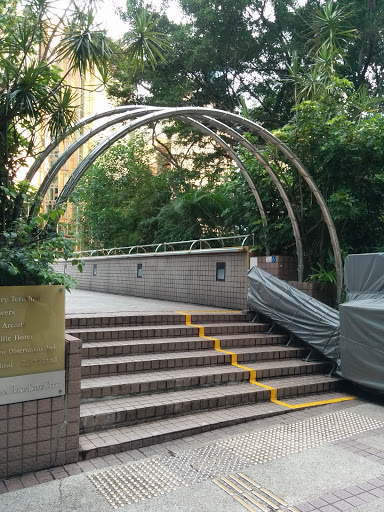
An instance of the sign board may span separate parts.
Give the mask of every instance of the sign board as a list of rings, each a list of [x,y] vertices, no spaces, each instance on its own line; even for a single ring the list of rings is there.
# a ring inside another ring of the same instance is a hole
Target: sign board
[[[253,256],[251,257],[250,258],[250,268],[254,267],[255,265],[257,268],[258,264],[258,258]]]
[[[65,394],[65,288],[61,286],[50,286],[28,286],[0,287],[0,405],[63,395]]]

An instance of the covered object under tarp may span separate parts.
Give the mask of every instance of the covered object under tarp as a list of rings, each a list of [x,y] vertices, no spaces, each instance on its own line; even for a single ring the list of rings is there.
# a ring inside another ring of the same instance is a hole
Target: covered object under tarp
[[[338,311],[309,296],[257,267],[252,267],[248,273],[249,285],[247,298],[249,307],[253,310],[268,317],[334,361],[339,361],[339,315]]]
[[[384,252],[375,254],[367,254],[351,255],[347,257],[345,265],[345,280],[348,302],[340,305],[340,373],[344,378],[368,387],[384,391]]]
[[[346,259],[344,269],[344,281],[347,293],[346,301],[379,298],[384,298],[384,253],[369,253],[363,254],[349,255]]]

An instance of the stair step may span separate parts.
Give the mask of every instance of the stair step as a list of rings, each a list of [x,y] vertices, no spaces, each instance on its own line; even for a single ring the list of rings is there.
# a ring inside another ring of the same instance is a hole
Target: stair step
[[[81,404],[81,433],[157,420],[167,417],[196,413],[202,411],[247,404],[269,400],[270,390],[248,383],[235,383],[227,385],[168,392],[118,398],[85,403]],[[273,379],[268,380],[268,385],[277,389],[279,398],[284,398],[333,389],[341,383],[340,379],[322,375],[312,375],[309,379],[308,376]]]
[[[119,396],[138,393],[143,393],[195,386],[202,386],[217,383],[225,383],[236,380],[241,381],[249,379],[249,371],[230,366],[216,366],[214,367],[205,367],[182,369],[177,369],[165,371],[157,371],[155,379],[153,372],[143,372],[135,374],[122,374],[89,378],[83,378],[81,383],[82,395],[82,399],[87,399],[102,398],[110,396]]]
[[[226,364],[231,364],[231,355],[214,350],[199,350],[201,351],[177,352],[168,352],[166,353],[133,355],[101,358],[91,358],[83,360],[82,365],[82,377],[120,373],[135,373],[143,371],[193,367],[198,366],[210,366]],[[292,358],[298,358],[309,352],[305,348],[274,346],[263,346],[261,347],[233,348],[230,351],[238,355],[237,359],[240,364],[243,361],[272,360]]]
[[[224,386],[215,386],[207,388],[200,388],[177,391],[169,391],[165,393],[157,393],[140,396],[133,396],[83,403],[81,407],[81,431],[86,432],[136,423],[146,421],[195,412],[238,404],[245,404],[252,403],[258,400],[266,400],[269,396],[269,391],[248,383]]]
[[[216,366],[206,366],[191,368],[160,370],[156,372],[122,373],[112,375],[83,378],[81,385],[83,399],[104,398],[110,396],[120,396],[128,394],[143,393],[195,386],[204,386],[216,384],[223,384],[233,381],[249,381],[249,371],[238,367],[227,365],[218,365]],[[330,363],[318,362],[309,362],[293,360],[280,361],[253,363],[242,363],[247,367],[256,370],[256,378],[259,379],[291,375],[304,375],[327,371]]]
[[[80,456],[82,460],[140,448],[216,429],[241,423],[291,412],[291,409],[269,402],[259,404],[244,405],[226,409],[208,411],[186,415],[176,418],[169,418],[137,425],[114,428],[98,432],[88,433],[80,436]],[[328,393],[320,393],[310,397],[310,402],[327,400],[330,398]],[[346,396],[342,393],[333,393],[331,398],[342,398]],[[308,397],[303,397],[304,404]]]
[[[341,393],[346,381],[323,374],[331,369],[331,362],[300,360],[309,352],[306,346],[285,346],[287,335],[268,332],[268,324],[252,322],[253,315],[226,311],[208,312],[189,312],[191,325],[186,325],[186,315],[177,313],[112,314],[73,316],[66,319],[67,333],[83,340],[82,389],[80,455],[82,459],[111,454],[243,422],[292,411],[292,409],[271,402],[271,389],[276,389],[276,396],[281,402],[290,401],[296,405],[327,400],[331,397],[346,397]],[[232,355],[215,350],[215,339],[219,339],[221,349],[236,354],[238,367],[232,364]],[[249,383],[250,370],[255,370],[259,386]],[[204,327],[205,338],[201,337],[200,325]]]
[[[134,326],[165,325],[170,324],[172,325],[185,324],[185,315],[178,313],[170,313],[158,314],[149,313],[140,315],[134,314],[129,315],[123,314],[97,315],[70,315],[66,317],[66,329],[105,328],[120,326]],[[209,322],[238,322],[251,321],[254,316],[252,313],[244,314],[240,311],[234,312],[217,311],[207,312],[200,312],[190,313],[192,323]]]
[[[198,337],[190,337],[180,338],[161,338],[151,339],[123,340],[88,342],[83,342],[82,352],[83,358],[114,356],[144,353],[169,352],[195,350],[210,348],[214,348],[214,341]],[[229,347],[244,347],[264,345],[280,345],[287,341],[287,336],[280,334],[259,334],[224,335],[220,335],[221,347],[225,349]]]
[[[108,327],[108,329],[97,328],[67,329],[67,333],[84,341],[92,341],[117,339],[122,340],[126,339],[175,337],[194,336],[199,336],[199,327],[185,325],[165,325],[120,327]],[[223,323],[219,324],[211,323],[205,325],[205,335],[210,336],[224,334],[233,334],[256,333],[265,332],[268,324],[248,322],[231,322],[229,323]]]

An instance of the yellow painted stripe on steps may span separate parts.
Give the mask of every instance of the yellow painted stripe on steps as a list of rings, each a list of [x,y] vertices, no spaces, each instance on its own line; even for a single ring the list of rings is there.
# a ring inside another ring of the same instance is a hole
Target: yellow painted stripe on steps
[[[239,310],[188,310],[187,313],[220,313],[224,314],[233,313],[240,313],[243,311]],[[176,311],[176,313],[180,313],[184,314],[186,312],[182,312]]]
[[[223,353],[231,355],[231,365],[247,371],[249,371],[249,382],[252,384],[265,389],[270,390],[270,401],[278,405],[291,409],[298,409],[346,401],[352,400],[356,398],[355,396],[350,396],[339,398],[319,401],[309,402],[301,404],[297,404],[293,405],[277,399],[277,389],[262,383],[256,380],[256,370],[242,365],[238,364],[237,359],[237,354],[233,352],[222,349],[221,344],[219,339],[213,337],[205,336],[205,330],[204,326],[192,324],[191,317],[191,313],[195,313],[192,311],[176,311],[176,313],[185,315],[185,324],[192,327],[197,327],[199,330],[199,337],[205,339],[214,341],[214,350]],[[218,311],[210,311],[213,312],[220,312]],[[201,314],[201,311],[197,312]]]

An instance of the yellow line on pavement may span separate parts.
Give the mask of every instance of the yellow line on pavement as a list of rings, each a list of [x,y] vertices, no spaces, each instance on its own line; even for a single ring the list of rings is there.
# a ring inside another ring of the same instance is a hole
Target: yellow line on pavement
[[[201,325],[192,324],[191,317],[191,313],[195,313],[192,311],[176,311],[176,313],[185,315],[185,323],[189,326],[199,328],[199,337],[208,340],[214,341],[214,350],[226,354],[231,355],[231,365],[244,370],[249,371],[249,382],[252,384],[270,391],[270,401],[278,405],[291,409],[298,409],[322,405],[352,400],[357,397],[351,396],[319,401],[309,402],[301,404],[292,405],[286,402],[277,399],[277,389],[262,383],[256,380],[256,370],[239,364],[237,360],[237,354],[231,351],[225,350],[221,348],[221,343],[219,339],[213,337],[205,336],[205,328]],[[227,313],[231,311],[211,311],[216,313]],[[197,313],[201,313],[203,311],[197,311]],[[232,311],[233,312],[239,312],[237,311]]]

